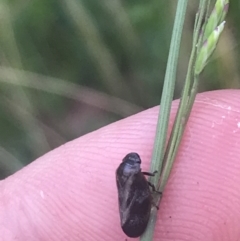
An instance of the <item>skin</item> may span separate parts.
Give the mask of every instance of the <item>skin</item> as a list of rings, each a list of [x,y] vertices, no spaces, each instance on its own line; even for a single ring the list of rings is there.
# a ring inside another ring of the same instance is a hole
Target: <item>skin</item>
[[[130,152],[138,152],[142,160],[142,170],[148,172],[154,139],[158,110],[158,106],[112,124],[65,144],[41,157],[34,162],[8,178],[0,182],[0,228],[1,240],[8,241],[16,240],[25,241],[56,241],[67,240],[110,241],[114,240],[123,241],[132,239],[126,237],[121,229],[118,210],[115,171],[124,156]],[[154,239],[164,241],[174,240],[183,241],[187,240],[208,241],[240,240],[240,174],[240,90],[225,90],[199,94],[192,113],[179,151],[160,205]],[[177,107],[177,102],[173,102],[171,122]]]

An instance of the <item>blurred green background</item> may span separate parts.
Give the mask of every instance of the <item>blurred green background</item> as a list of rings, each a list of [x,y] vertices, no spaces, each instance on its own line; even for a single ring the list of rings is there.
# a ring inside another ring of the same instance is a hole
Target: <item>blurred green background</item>
[[[100,0],[0,0],[0,75],[1,84],[0,117],[0,180],[26,165],[38,157],[68,141],[113,122],[159,104],[175,12],[177,1],[149,0]],[[216,51],[205,71],[201,76],[200,91],[239,87],[239,76],[240,2],[236,0],[230,0],[230,7],[226,26]],[[175,93],[175,98],[179,98],[186,71],[191,45],[193,24],[198,1],[189,1],[188,11],[184,28],[178,71],[178,80]]]

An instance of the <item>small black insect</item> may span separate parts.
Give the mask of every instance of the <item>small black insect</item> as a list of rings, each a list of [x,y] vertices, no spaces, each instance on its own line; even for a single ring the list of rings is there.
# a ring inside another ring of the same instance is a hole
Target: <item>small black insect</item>
[[[149,187],[150,185],[154,192],[155,190],[153,185],[147,181],[144,175],[154,176],[155,173],[142,172],[140,167],[141,161],[140,156],[136,153],[128,153],[124,158],[122,162],[119,166],[116,171],[116,179],[118,191],[119,209],[121,222],[121,226],[125,234],[130,237],[138,237],[142,235],[146,228],[148,223],[149,218],[153,200],[151,191]]]

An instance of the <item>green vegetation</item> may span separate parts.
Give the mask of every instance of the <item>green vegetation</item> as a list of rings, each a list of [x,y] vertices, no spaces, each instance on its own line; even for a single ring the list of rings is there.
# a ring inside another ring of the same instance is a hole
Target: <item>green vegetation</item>
[[[13,0],[3,0],[0,4],[0,78],[1,82],[0,127],[1,136],[0,149],[0,178],[4,178],[43,154],[65,142],[80,136],[107,124],[158,104],[165,73],[167,59],[176,6],[176,1],[152,1],[134,0],[130,1],[110,0],[97,1],[93,0],[25,0],[21,1]],[[240,35],[239,26],[240,17],[239,13],[240,7],[237,0],[231,0],[231,4],[227,18],[227,25],[216,50],[200,79],[199,83],[200,91],[227,88],[239,88],[239,70],[238,66],[240,49],[238,44]],[[185,78],[192,40],[192,34],[197,3],[190,0],[184,30],[177,76],[177,89],[175,93],[175,98],[180,98],[183,82]]]

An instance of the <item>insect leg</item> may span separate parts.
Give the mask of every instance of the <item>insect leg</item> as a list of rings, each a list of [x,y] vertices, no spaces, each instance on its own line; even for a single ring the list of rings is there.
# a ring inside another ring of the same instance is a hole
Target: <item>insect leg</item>
[[[156,192],[156,189],[154,185],[150,182],[148,182],[148,184],[152,189],[153,192]]]
[[[156,190],[155,186],[150,182],[148,182],[148,184],[152,189],[152,191],[160,195],[160,198],[162,196],[162,192]],[[152,206],[154,206],[158,211],[159,209],[159,205],[158,207],[154,201],[152,201]]]
[[[142,172],[143,175],[152,176],[153,176],[158,172],[156,171],[152,172],[154,173],[146,172]]]
[[[148,184],[152,189],[152,191],[157,193],[161,195],[162,195],[162,192],[156,190],[155,186],[150,182],[148,182]]]
[[[159,209],[159,207],[153,202],[152,201],[152,206],[154,206],[158,211]]]

